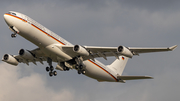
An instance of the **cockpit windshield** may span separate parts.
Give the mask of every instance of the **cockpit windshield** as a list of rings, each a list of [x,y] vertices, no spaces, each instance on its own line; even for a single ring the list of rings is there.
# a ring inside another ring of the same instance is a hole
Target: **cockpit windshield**
[[[16,13],[12,12],[8,12],[8,13],[16,16]]]

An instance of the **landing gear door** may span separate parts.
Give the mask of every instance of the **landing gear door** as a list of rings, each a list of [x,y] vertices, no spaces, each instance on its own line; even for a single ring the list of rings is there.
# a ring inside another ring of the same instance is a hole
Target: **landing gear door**
[[[9,28],[12,32],[17,33],[19,33],[19,30],[14,26],[10,26]]]

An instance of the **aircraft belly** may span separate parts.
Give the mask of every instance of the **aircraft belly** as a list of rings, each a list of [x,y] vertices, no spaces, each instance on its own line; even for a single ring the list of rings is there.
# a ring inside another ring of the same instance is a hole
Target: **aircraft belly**
[[[86,61],[84,61],[84,63],[86,66],[86,74],[85,75],[89,77],[93,78],[99,81],[104,81],[115,82],[116,81],[115,76],[113,79],[112,75],[113,76],[111,72],[111,76],[108,72],[107,74],[108,71],[102,66],[100,67],[96,65],[88,60]]]
[[[57,59],[57,60],[62,61],[67,61],[72,59],[72,57],[71,57],[65,53],[53,44],[51,45],[50,45],[44,48],[46,49],[43,51],[46,51],[46,53],[50,53],[48,55],[53,58],[54,57],[58,58]]]

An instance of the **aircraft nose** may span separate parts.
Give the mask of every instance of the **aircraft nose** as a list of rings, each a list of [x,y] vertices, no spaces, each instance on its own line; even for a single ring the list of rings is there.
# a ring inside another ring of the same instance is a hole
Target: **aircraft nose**
[[[10,25],[10,21],[11,23],[10,18],[7,14],[6,14],[4,14],[4,19],[7,24]]]
[[[4,19],[6,22],[7,18],[7,15],[5,13],[4,15]]]

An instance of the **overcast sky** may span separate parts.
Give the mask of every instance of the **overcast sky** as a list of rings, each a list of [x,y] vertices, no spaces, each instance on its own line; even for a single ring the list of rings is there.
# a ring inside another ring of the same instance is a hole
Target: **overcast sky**
[[[0,29],[1,33],[0,42],[0,57],[7,53],[16,55],[21,48],[31,50],[37,48],[37,47],[20,36],[13,39],[10,36],[12,32],[8,28],[3,18],[3,14],[9,11],[15,11],[20,12],[30,17],[62,37],[74,44],[98,46],[118,46],[120,45],[138,47],[167,47],[180,44],[180,1],[176,0],[151,0],[147,1],[143,0],[78,0],[66,0],[62,1],[58,0],[4,0],[0,2]],[[20,64],[16,67],[0,62],[0,101],[32,101],[36,100],[45,101],[58,101],[62,100],[71,101],[144,101],[178,101],[180,98],[179,94],[180,94],[180,61],[179,47],[172,52],[142,54],[139,56],[135,56],[129,60],[124,72],[123,75],[147,75],[155,77],[151,80],[146,80],[128,81],[125,83],[118,83],[98,82],[95,80],[82,75],[78,75],[74,69],[67,72],[58,71],[58,76],[50,78],[45,70],[47,63],[44,62],[44,66],[38,63],[38,67],[31,63],[30,66],[24,64]],[[107,65],[114,61],[116,57],[111,57],[107,61],[100,59],[103,63]],[[54,67],[57,65],[54,62]]]

